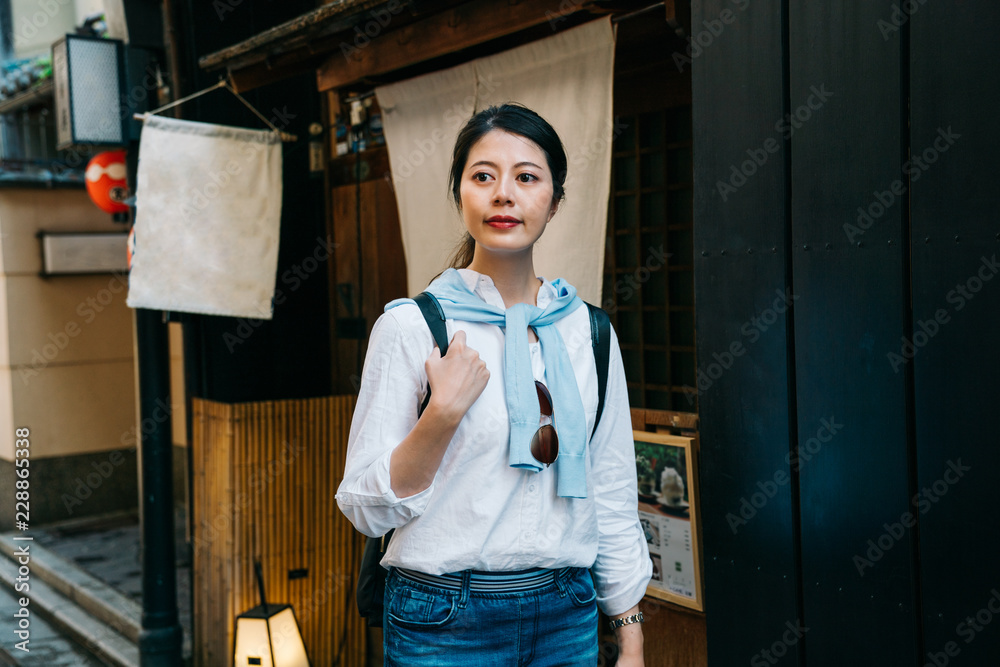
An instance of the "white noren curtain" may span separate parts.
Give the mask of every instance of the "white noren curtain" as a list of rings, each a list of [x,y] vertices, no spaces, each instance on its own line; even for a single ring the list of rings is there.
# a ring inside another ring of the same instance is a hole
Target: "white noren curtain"
[[[612,101],[615,33],[607,17],[529,44],[445,70],[378,88],[376,92],[383,114],[384,129],[400,217],[410,293],[417,293],[442,269],[466,230],[447,190],[451,154],[458,131],[475,111],[510,100],[535,110],[554,126],[564,144],[569,162],[565,200],[535,249],[535,272],[551,280],[561,276],[577,287],[580,298],[600,304],[613,130]]]

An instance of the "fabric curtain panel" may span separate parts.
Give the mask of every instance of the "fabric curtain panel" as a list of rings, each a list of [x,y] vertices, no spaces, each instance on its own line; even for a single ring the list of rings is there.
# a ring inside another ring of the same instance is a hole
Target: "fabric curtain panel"
[[[276,133],[152,116],[145,121],[140,142],[136,195],[135,250],[130,276],[127,304],[132,307],[271,320],[277,268],[282,191],[282,155],[280,139]]]
[[[453,68],[377,88],[376,95],[382,111],[383,131],[388,149],[392,183],[399,211],[402,238],[407,265],[408,290],[412,294],[418,293],[444,268],[448,257],[460,240],[464,229],[461,218],[448,193],[448,177],[454,143],[460,129],[475,111],[476,80],[474,67],[468,63]]]
[[[551,123],[563,140],[569,161],[565,200],[535,250],[535,272],[549,279],[561,277],[577,287],[581,299],[600,304],[609,190],[613,128],[614,29],[607,17],[511,50],[445,70],[377,89],[400,216],[410,292],[420,292],[443,268],[466,230],[446,188],[451,154],[458,131],[475,111],[512,100],[535,110]]]

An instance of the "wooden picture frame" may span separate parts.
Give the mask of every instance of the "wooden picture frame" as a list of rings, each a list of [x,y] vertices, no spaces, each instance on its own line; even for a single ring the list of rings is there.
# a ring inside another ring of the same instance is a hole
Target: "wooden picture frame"
[[[647,589],[646,595],[703,612],[703,596],[701,550],[701,537],[698,502],[697,438],[633,430],[639,488],[639,517],[654,565],[654,575]]]

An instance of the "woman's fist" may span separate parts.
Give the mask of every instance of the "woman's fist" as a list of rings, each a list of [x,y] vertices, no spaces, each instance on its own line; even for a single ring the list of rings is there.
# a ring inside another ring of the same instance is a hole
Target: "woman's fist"
[[[479,356],[477,351],[466,345],[466,333],[459,329],[450,342],[446,356],[442,357],[439,350],[436,346],[425,363],[425,367],[431,392],[431,401],[438,411],[460,420],[485,389],[490,376],[485,363]]]

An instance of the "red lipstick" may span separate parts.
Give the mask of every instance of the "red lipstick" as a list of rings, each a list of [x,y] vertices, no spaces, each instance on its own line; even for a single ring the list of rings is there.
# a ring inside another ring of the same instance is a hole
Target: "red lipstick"
[[[495,228],[502,229],[507,229],[512,228],[521,223],[521,221],[516,218],[509,216],[494,216],[486,220],[486,223]]]

